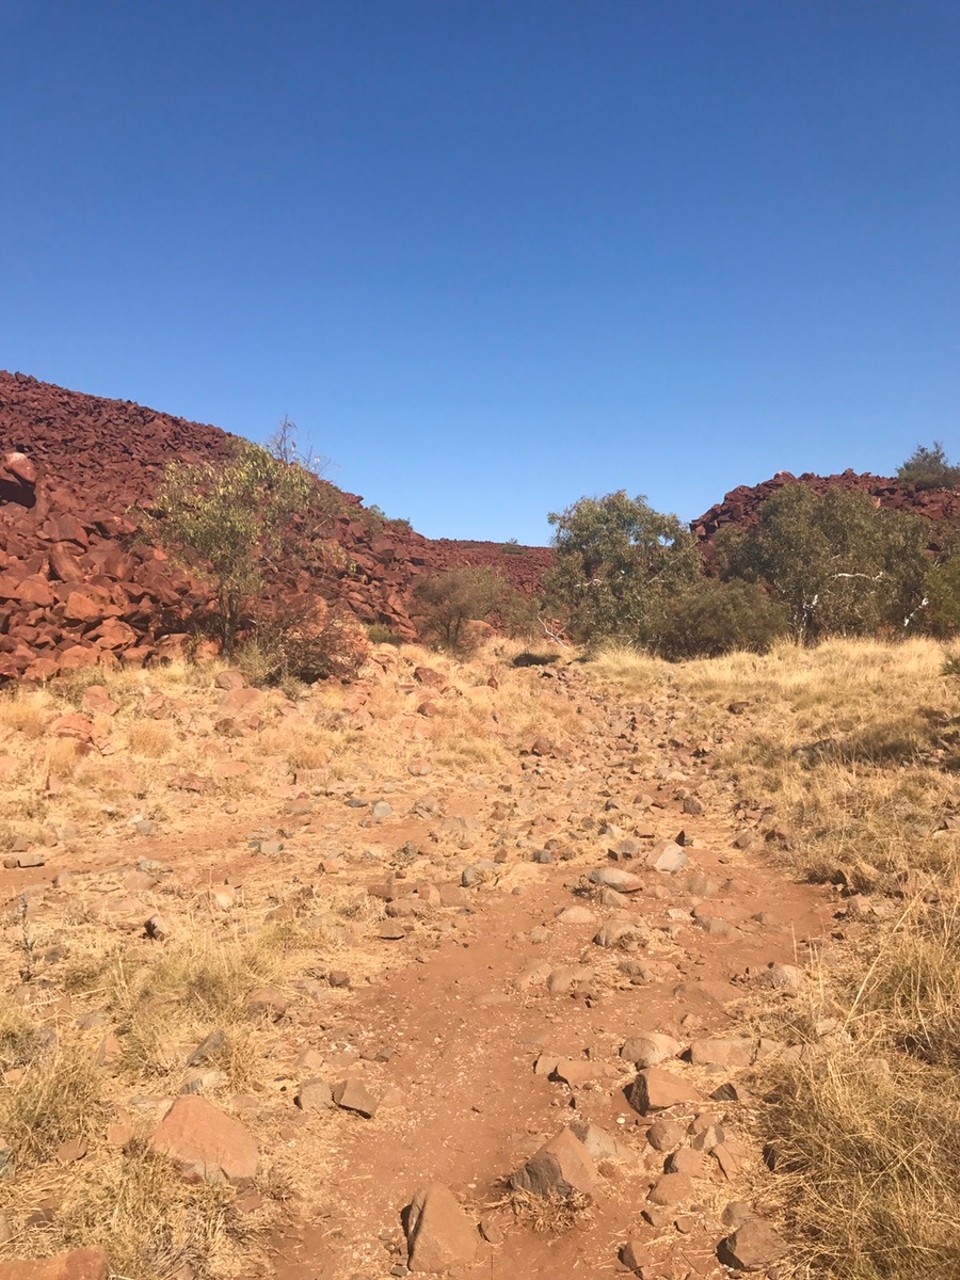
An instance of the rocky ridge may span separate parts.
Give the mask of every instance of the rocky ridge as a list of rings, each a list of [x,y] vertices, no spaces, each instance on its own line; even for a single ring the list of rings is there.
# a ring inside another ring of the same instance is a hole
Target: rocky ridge
[[[926,489],[902,485],[897,480],[849,470],[829,477],[806,472],[799,476],[783,471],[758,485],[737,487],[690,525],[698,540],[708,568],[713,564],[716,537],[723,529],[732,525],[742,528],[752,527],[759,519],[759,509],[765,501],[787,486],[801,484],[820,494],[836,488],[866,493],[881,508],[922,516],[934,522],[960,523],[960,490]],[[931,531],[931,550],[939,550],[936,532]]]

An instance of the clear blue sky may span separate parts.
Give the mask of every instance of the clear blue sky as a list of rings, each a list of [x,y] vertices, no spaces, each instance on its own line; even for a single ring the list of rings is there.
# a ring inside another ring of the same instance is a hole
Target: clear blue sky
[[[960,352],[960,4],[955,0],[238,0],[0,0],[3,71],[0,77],[0,365],[91,393],[127,398],[263,439],[285,414],[334,465],[330,478],[432,536],[547,539],[546,511],[621,487],[691,519],[735,485],[785,470],[893,469],[919,441],[943,439],[952,458],[959,452]]]

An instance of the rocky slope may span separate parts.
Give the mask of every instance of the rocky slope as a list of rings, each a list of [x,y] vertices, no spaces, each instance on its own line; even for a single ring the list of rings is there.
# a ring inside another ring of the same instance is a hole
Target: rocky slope
[[[220,429],[160,413],[134,403],[83,395],[19,374],[0,374],[0,678],[44,678],[65,670],[118,661],[134,665],[177,652],[211,605],[208,591],[175,568],[138,530],[135,507],[149,502],[170,460],[202,461],[226,457],[234,437]],[[466,565],[492,565],[523,592],[534,592],[551,557],[547,548],[516,548],[506,553],[500,544],[429,540],[396,523],[377,524],[356,496],[337,492],[339,513],[327,522],[327,533],[342,547],[343,555],[326,555],[310,534],[312,512],[304,513],[297,553],[274,583],[280,593],[314,592],[365,622],[386,623],[408,638],[415,634],[408,607],[416,577]]]
[[[897,480],[848,470],[840,474],[827,476],[805,473],[798,477],[789,472],[778,472],[773,478],[754,486],[740,486],[725,495],[723,501],[713,506],[690,525],[699,540],[708,566],[712,561],[716,535],[730,524],[748,528],[756,523],[761,505],[785,486],[800,483],[821,494],[832,488],[861,491],[869,495],[879,507],[923,516],[935,521],[960,522],[960,490],[939,489],[925,490],[900,484]],[[935,550],[936,534],[932,533],[932,546]]]

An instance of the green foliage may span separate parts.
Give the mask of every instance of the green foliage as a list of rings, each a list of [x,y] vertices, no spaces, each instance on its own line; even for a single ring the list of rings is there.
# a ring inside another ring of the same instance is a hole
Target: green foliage
[[[918,445],[914,452],[897,470],[897,479],[904,485],[913,485],[919,489],[946,488],[960,488],[960,466],[953,465],[947,458],[942,442],[936,440],[931,447]]]
[[[216,594],[221,637],[227,654],[234,650],[244,601],[261,591],[268,561],[279,553],[283,531],[293,515],[307,506],[317,481],[299,464],[285,462],[263,447],[246,441],[238,441],[226,462],[173,463],[168,466],[154,504],[158,516],[154,527],[161,541],[184,560],[192,570],[209,579]]]
[[[455,653],[467,653],[475,646],[477,630],[470,625],[479,621],[498,626],[512,634],[521,634],[531,629],[534,621],[533,605],[495,571],[487,567],[463,567],[421,580],[414,589],[415,611],[419,631],[428,642]]]
[[[511,538],[501,546],[501,551],[506,554],[519,555],[526,555],[526,548],[519,545],[517,538]]]
[[[927,572],[925,590],[927,605],[924,617],[924,629],[937,636],[948,637],[960,632],[960,556],[952,555],[938,563],[932,564]]]
[[[715,657],[729,652],[746,651],[762,654],[790,630],[790,615],[786,605],[774,599],[759,585],[741,581],[720,582],[714,579],[705,579],[666,603],[656,645],[659,655],[671,661],[703,657]]]
[[[616,637],[631,643],[655,645],[666,602],[697,582],[702,568],[695,538],[675,515],[655,512],[642,496],[631,499],[623,489],[599,499],[584,497],[561,513],[550,513],[549,520],[555,527],[556,566],[547,577],[547,591],[565,616],[570,634],[581,641]]]
[[[762,504],[757,525],[749,530],[729,529],[717,540],[718,562],[724,579],[737,578],[765,584],[775,599],[787,607],[796,636],[809,643],[826,634],[872,634],[885,627],[901,630],[922,601],[927,565],[925,555],[927,528],[920,518],[879,509],[865,493],[831,488],[822,496],[801,484],[786,487]]]

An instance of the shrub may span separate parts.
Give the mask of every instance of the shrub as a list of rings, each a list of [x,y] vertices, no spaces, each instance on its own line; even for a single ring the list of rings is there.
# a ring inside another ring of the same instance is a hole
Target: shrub
[[[293,680],[311,683],[324,679],[350,680],[356,676],[369,655],[369,642],[359,625],[330,611],[323,600],[310,597],[300,597],[274,606],[268,615],[260,615],[254,635],[243,644],[237,654],[237,662],[251,683],[259,685],[281,685]]]
[[[487,567],[463,567],[423,580],[414,589],[415,613],[420,633],[431,643],[455,653],[467,653],[477,645],[477,633],[470,623],[481,622],[497,625],[511,634],[522,634],[533,627],[534,613],[533,605],[495,571]]]
[[[672,661],[701,657],[714,657],[734,651],[767,652],[776,641],[788,632],[790,625],[789,611],[783,603],[773,599],[759,585],[740,581],[721,582],[705,579],[666,604],[653,647],[659,655]]]
[[[898,469],[897,478],[902,484],[914,486],[919,489],[944,488],[960,488],[960,467],[948,462],[942,442],[935,441],[932,447],[918,445],[914,452]]]
[[[948,637],[960,632],[960,556],[954,555],[930,567],[926,577],[925,594],[927,605],[923,620],[924,629],[937,636]]]

